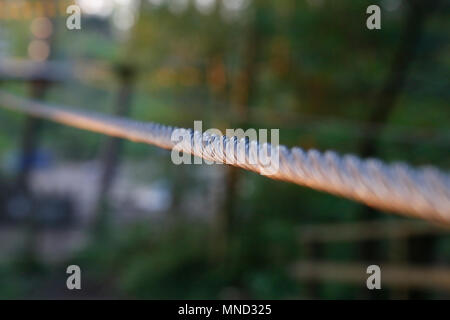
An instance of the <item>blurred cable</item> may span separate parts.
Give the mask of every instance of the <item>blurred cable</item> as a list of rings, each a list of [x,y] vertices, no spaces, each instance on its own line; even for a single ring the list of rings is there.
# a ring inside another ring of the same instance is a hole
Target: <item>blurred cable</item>
[[[47,119],[70,126],[158,146],[167,149],[174,149],[200,157],[204,159],[234,165],[261,174],[267,175],[267,167],[260,164],[269,162],[270,154],[279,150],[279,170],[267,177],[274,179],[291,182],[361,202],[376,208],[443,223],[450,223],[450,175],[433,167],[413,168],[403,163],[386,164],[376,159],[363,160],[353,155],[340,156],[331,150],[324,153],[315,150],[304,151],[298,147],[290,149],[284,146],[273,146],[235,137],[217,136],[186,129],[167,126],[156,123],[145,123],[125,118],[84,111],[77,109],[50,105],[22,98],[0,91],[0,105],[7,109],[19,111],[38,117]],[[174,142],[171,138],[174,131],[179,136],[188,136],[181,144]]]

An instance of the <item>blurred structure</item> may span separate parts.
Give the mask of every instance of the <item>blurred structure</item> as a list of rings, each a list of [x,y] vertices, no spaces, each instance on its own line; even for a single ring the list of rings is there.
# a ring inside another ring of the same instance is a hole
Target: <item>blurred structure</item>
[[[415,166],[432,164],[448,171],[450,161],[447,150],[450,143],[449,118],[448,4],[443,1],[382,1],[382,30],[372,32],[365,28],[364,14],[372,1],[286,0],[142,0],[12,1],[0,0],[0,84],[3,90],[52,104],[84,107],[88,111],[124,116],[133,119],[191,128],[194,120],[203,120],[206,128],[280,128],[281,144],[385,159],[389,162],[404,160]],[[372,212],[351,201],[282,182],[268,180],[236,168],[213,165],[174,166],[168,152],[137,143],[122,144],[120,140],[41,121],[0,110],[0,298],[235,298],[270,299],[449,298],[450,231],[442,226]],[[69,264],[79,264],[83,271],[83,293],[69,293],[65,288],[65,268]],[[365,287],[367,264],[381,265],[384,290],[369,292]],[[82,10],[82,31],[69,31],[65,27],[67,5],[78,4]],[[91,227],[100,220],[101,236]],[[103,213],[108,219],[97,219]]]

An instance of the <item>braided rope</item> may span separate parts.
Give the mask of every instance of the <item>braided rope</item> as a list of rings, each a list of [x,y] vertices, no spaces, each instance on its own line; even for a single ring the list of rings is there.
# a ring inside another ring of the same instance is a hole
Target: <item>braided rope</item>
[[[352,155],[340,156],[332,151],[320,152],[316,150],[305,151],[298,147],[290,149],[284,146],[275,146],[233,137],[212,135],[191,130],[167,126],[156,123],[148,123],[65,107],[53,106],[25,99],[0,91],[0,105],[7,109],[18,111],[78,128],[154,145],[167,149],[173,149],[189,153],[207,160],[234,165],[279,180],[290,182],[358,201],[379,209],[386,210],[437,222],[450,223],[450,175],[433,167],[413,168],[403,163],[386,164],[376,159],[362,160]],[[271,174],[267,174],[267,166],[262,165],[274,152],[279,154],[279,169]],[[174,142],[172,138],[174,134],[178,136],[188,136],[180,143]]]

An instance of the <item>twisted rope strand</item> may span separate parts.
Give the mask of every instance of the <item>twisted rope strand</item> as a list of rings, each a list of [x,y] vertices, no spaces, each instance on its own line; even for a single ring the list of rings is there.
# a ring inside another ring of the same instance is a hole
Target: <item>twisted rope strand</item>
[[[174,149],[200,157],[206,160],[233,165],[247,170],[266,175],[270,178],[290,182],[361,202],[373,207],[406,215],[443,223],[450,223],[450,175],[433,167],[413,168],[403,163],[386,164],[377,159],[362,160],[354,155],[340,156],[332,151],[320,152],[316,150],[305,151],[298,147],[290,149],[284,146],[276,146],[266,143],[262,144],[243,138],[221,136],[154,123],[144,123],[125,118],[117,117],[65,107],[53,106],[19,97],[0,91],[0,105],[4,108],[28,114],[78,128],[157,146],[166,149]],[[273,154],[279,154],[279,169],[271,174],[267,170],[267,164]],[[179,143],[171,139],[174,135],[188,137]]]

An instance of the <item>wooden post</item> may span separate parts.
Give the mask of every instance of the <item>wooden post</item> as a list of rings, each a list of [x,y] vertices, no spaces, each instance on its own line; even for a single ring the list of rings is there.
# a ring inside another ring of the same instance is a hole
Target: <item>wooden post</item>
[[[230,101],[233,110],[240,120],[236,122],[243,130],[247,126],[250,120],[250,105],[255,87],[255,83],[259,72],[257,62],[258,55],[261,48],[260,37],[256,23],[249,32],[245,48],[243,54],[243,65],[234,82],[231,94]],[[230,236],[234,230],[237,201],[239,197],[238,190],[237,191],[240,178],[240,169],[232,166],[227,166],[225,173],[225,187],[222,207],[219,211],[213,229],[214,235],[213,245],[214,243],[213,251],[218,260],[222,260],[226,255]]]
[[[28,115],[25,120],[21,145],[20,168],[17,179],[17,184],[19,189],[25,192],[29,192],[29,177],[32,165],[32,159],[36,152],[38,142],[38,138],[42,125],[42,120],[36,118]],[[36,79],[30,81],[30,96],[32,99],[41,100],[43,99],[51,83],[44,79]]]
[[[374,105],[368,120],[370,124],[376,125],[374,134],[361,141],[359,147],[359,155],[364,158],[373,157],[378,154],[378,141],[384,127],[395,107],[397,99],[402,90],[416,53],[417,49],[423,30],[425,22],[436,3],[425,0],[412,0],[407,4],[409,5],[404,28],[399,45],[394,55],[390,70],[381,89],[374,100]],[[380,242],[366,241],[361,244],[359,254],[362,260],[370,262],[380,261],[381,257]],[[376,210],[367,206],[361,207],[360,218],[363,220],[372,220],[376,213]]]
[[[36,202],[33,198],[30,191],[30,175],[34,158],[36,153],[39,137],[43,124],[42,120],[27,115],[25,121],[25,125],[22,139],[21,154],[21,165],[17,180],[19,196],[23,194],[30,204],[30,209],[25,226],[26,231],[25,236],[24,260],[26,269],[33,270],[36,264],[36,252],[38,228],[36,215],[37,213]],[[30,42],[30,48],[35,40],[48,47],[48,53],[43,55],[37,51],[33,53],[33,49],[29,51],[30,59],[44,62],[48,61],[52,54],[52,45],[54,42],[53,34],[54,22],[43,16],[39,20],[35,19],[30,26],[31,32],[34,38],[33,42]],[[52,82],[52,73],[47,71],[42,74],[31,76],[30,81],[30,95],[33,100],[43,100]]]
[[[120,155],[122,147],[122,138],[107,137],[100,155],[101,170],[102,170],[100,179],[98,199],[96,210],[101,208],[109,193],[115,179],[120,159]],[[120,116],[126,116],[130,113],[132,99],[135,71],[130,65],[117,65],[116,71],[120,84],[119,92],[118,92],[114,114]]]
[[[37,235],[38,231],[38,227],[36,223],[36,205],[31,194],[30,185],[30,176],[33,162],[36,152],[39,139],[39,135],[42,129],[42,120],[30,116],[26,116],[21,145],[20,168],[17,179],[17,186],[16,193],[19,198],[23,196],[22,201],[28,201],[29,205],[29,210],[25,226],[25,242],[23,256],[23,262],[26,270],[33,271],[36,265]],[[38,79],[30,81],[30,95],[33,99],[42,100],[47,92],[50,82],[44,79]]]
[[[303,247],[305,251],[305,260],[309,263],[315,261],[321,260],[323,255],[323,248],[324,244],[320,242],[316,241],[311,241],[306,243],[303,243]],[[306,295],[308,299],[321,299],[321,279],[317,278],[304,279]]]

